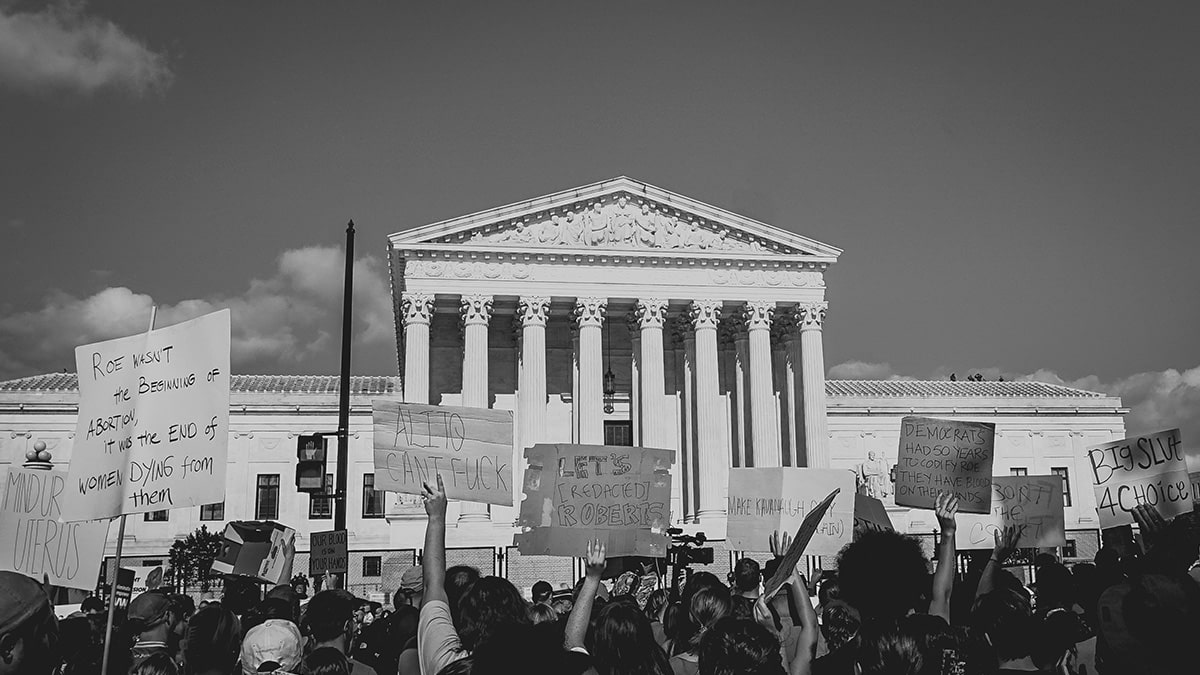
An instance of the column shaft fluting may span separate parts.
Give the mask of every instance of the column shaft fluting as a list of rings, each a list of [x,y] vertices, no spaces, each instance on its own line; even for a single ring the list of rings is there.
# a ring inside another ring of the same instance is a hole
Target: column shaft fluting
[[[802,357],[802,381],[803,389],[805,442],[808,466],[818,468],[829,468],[830,464],[828,446],[822,329],[828,303],[820,302],[800,306],[801,317],[799,321]]]
[[[488,325],[491,317],[492,297],[488,295],[468,295],[461,298],[461,311],[464,328],[464,347],[462,377],[462,404],[466,407],[489,408],[488,373]],[[458,523],[483,522],[488,520],[488,505],[465,501],[462,505]]]
[[[521,323],[521,352],[518,400],[518,430],[519,442],[515,454],[513,466],[517,468],[514,475],[516,506],[519,502],[525,464],[523,451],[539,442],[546,426],[546,326],[549,303],[549,297],[521,297],[516,311]]]
[[[745,304],[744,314],[749,335],[751,406],[751,428],[753,439],[753,458],[755,467],[781,467],[779,433],[774,396],[770,333],[771,322],[774,311],[774,303],[769,301],[752,301]]]
[[[606,308],[606,300],[602,298],[579,298],[575,306],[574,316],[579,328],[579,392],[577,406],[579,417],[579,432],[580,444],[604,444],[603,413],[603,346],[602,329]]]
[[[728,443],[728,431],[721,408],[718,367],[717,330],[721,309],[721,302],[712,300],[699,300],[692,303],[689,309],[695,336],[695,387],[697,407],[696,425],[697,429],[698,519],[725,515],[728,478],[728,465],[726,460]]]
[[[404,401],[414,403],[428,403],[429,397],[430,341],[430,324],[433,313],[433,295],[425,293],[404,293],[402,297],[402,308],[404,320],[405,353],[404,374]]]
[[[641,419],[642,446],[654,448],[669,448],[672,431],[665,413],[663,329],[668,302],[661,299],[643,299],[638,301],[636,312],[640,328],[640,365],[641,384],[640,403],[642,412]]]

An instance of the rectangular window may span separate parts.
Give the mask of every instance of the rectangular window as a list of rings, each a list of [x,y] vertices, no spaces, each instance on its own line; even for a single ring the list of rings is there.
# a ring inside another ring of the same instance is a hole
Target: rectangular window
[[[1076,541],[1073,539],[1066,539],[1064,545],[1061,550],[1061,555],[1064,559],[1077,557]]]
[[[381,577],[381,556],[363,556],[362,577]]]
[[[144,522],[167,522],[169,517],[169,510],[161,510],[159,511],[155,511],[145,512],[144,517]]]
[[[200,521],[224,521],[225,517],[225,507],[224,502],[201,505],[200,510]]]
[[[280,478],[279,474],[259,474],[257,478],[257,485],[255,511],[255,520],[276,520],[279,516],[279,494]]]
[[[1014,467],[1010,469],[1010,476],[1028,476],[1028,469],[1025,467]]]
[[[384,515],[384,491],[379,491],[374,489],[374,473],[370,474],[364,474],[363,481],[363,499],[362,518],[382,518]]]
[[[632,429],[632,422],[628,421],[608,421],[607,419],[604,423],[604,444],[612,446],[633,446]]]
[[[309,519],[332,519],[335,488],[333,474],[326,473],[324,477],[324,494],[310,494],[309,513]]]
[[[1064,507],[1071,507],[1071,493],[1068,467],[1053,467],[1051,470],[1053,474],[1058,475],[1062,478],[1063,488],[1063,503]]]

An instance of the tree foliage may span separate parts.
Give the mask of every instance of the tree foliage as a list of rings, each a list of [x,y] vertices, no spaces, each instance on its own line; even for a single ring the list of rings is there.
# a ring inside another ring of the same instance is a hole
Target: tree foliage
[[[223,534],[208,531],[206,526],[202,525],[199,529],[192,532],[186,538],[175,541],[169,552],[170,567],[168,582],[177,592],[187,593],[189,589],[199,586],[199,592],[208,592],[212,581],[211,566],[214,559],[220,554],[224,540]]]

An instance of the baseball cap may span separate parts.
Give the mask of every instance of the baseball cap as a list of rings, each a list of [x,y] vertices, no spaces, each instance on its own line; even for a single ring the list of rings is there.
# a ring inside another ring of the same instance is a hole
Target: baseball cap
[[[276,664],[275,670],[291,671],[299,665],[302,657],[301,635],[297,627],[289,621],[278,619],[269,619],[261,624],[250,629],[243,640],[240,654],[243,673],[249,675],[261,672],[264,664]]]
[[[127,610],[127,617],[130,622],[135,622],[136,630],[145,630],[158,624],[165,618],[167,613],[172,607],[171,599],[164,594],[154,591],[146,591],[134,598]]]
[[[423,570],[422,566],[418,565],[408,568],[402,575],[399,587],[400,591],[408,594],[423,593]]]
[[[50,603],[40,584],[31,578],[24,575],[8,571],[0,571],[0,634],[11,632],[40,614],[42,610],[50,612]]]

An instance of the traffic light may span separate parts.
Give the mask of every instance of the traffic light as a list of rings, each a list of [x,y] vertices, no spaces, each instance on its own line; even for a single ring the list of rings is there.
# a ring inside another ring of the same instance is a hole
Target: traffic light
[[[326,489],[325,483],[326,463],[326,440],[324,436],[318,435],[300,435],[298,439],[297,455],[298,459],[295,477],[297,490],[301,492],[324,494]]]

